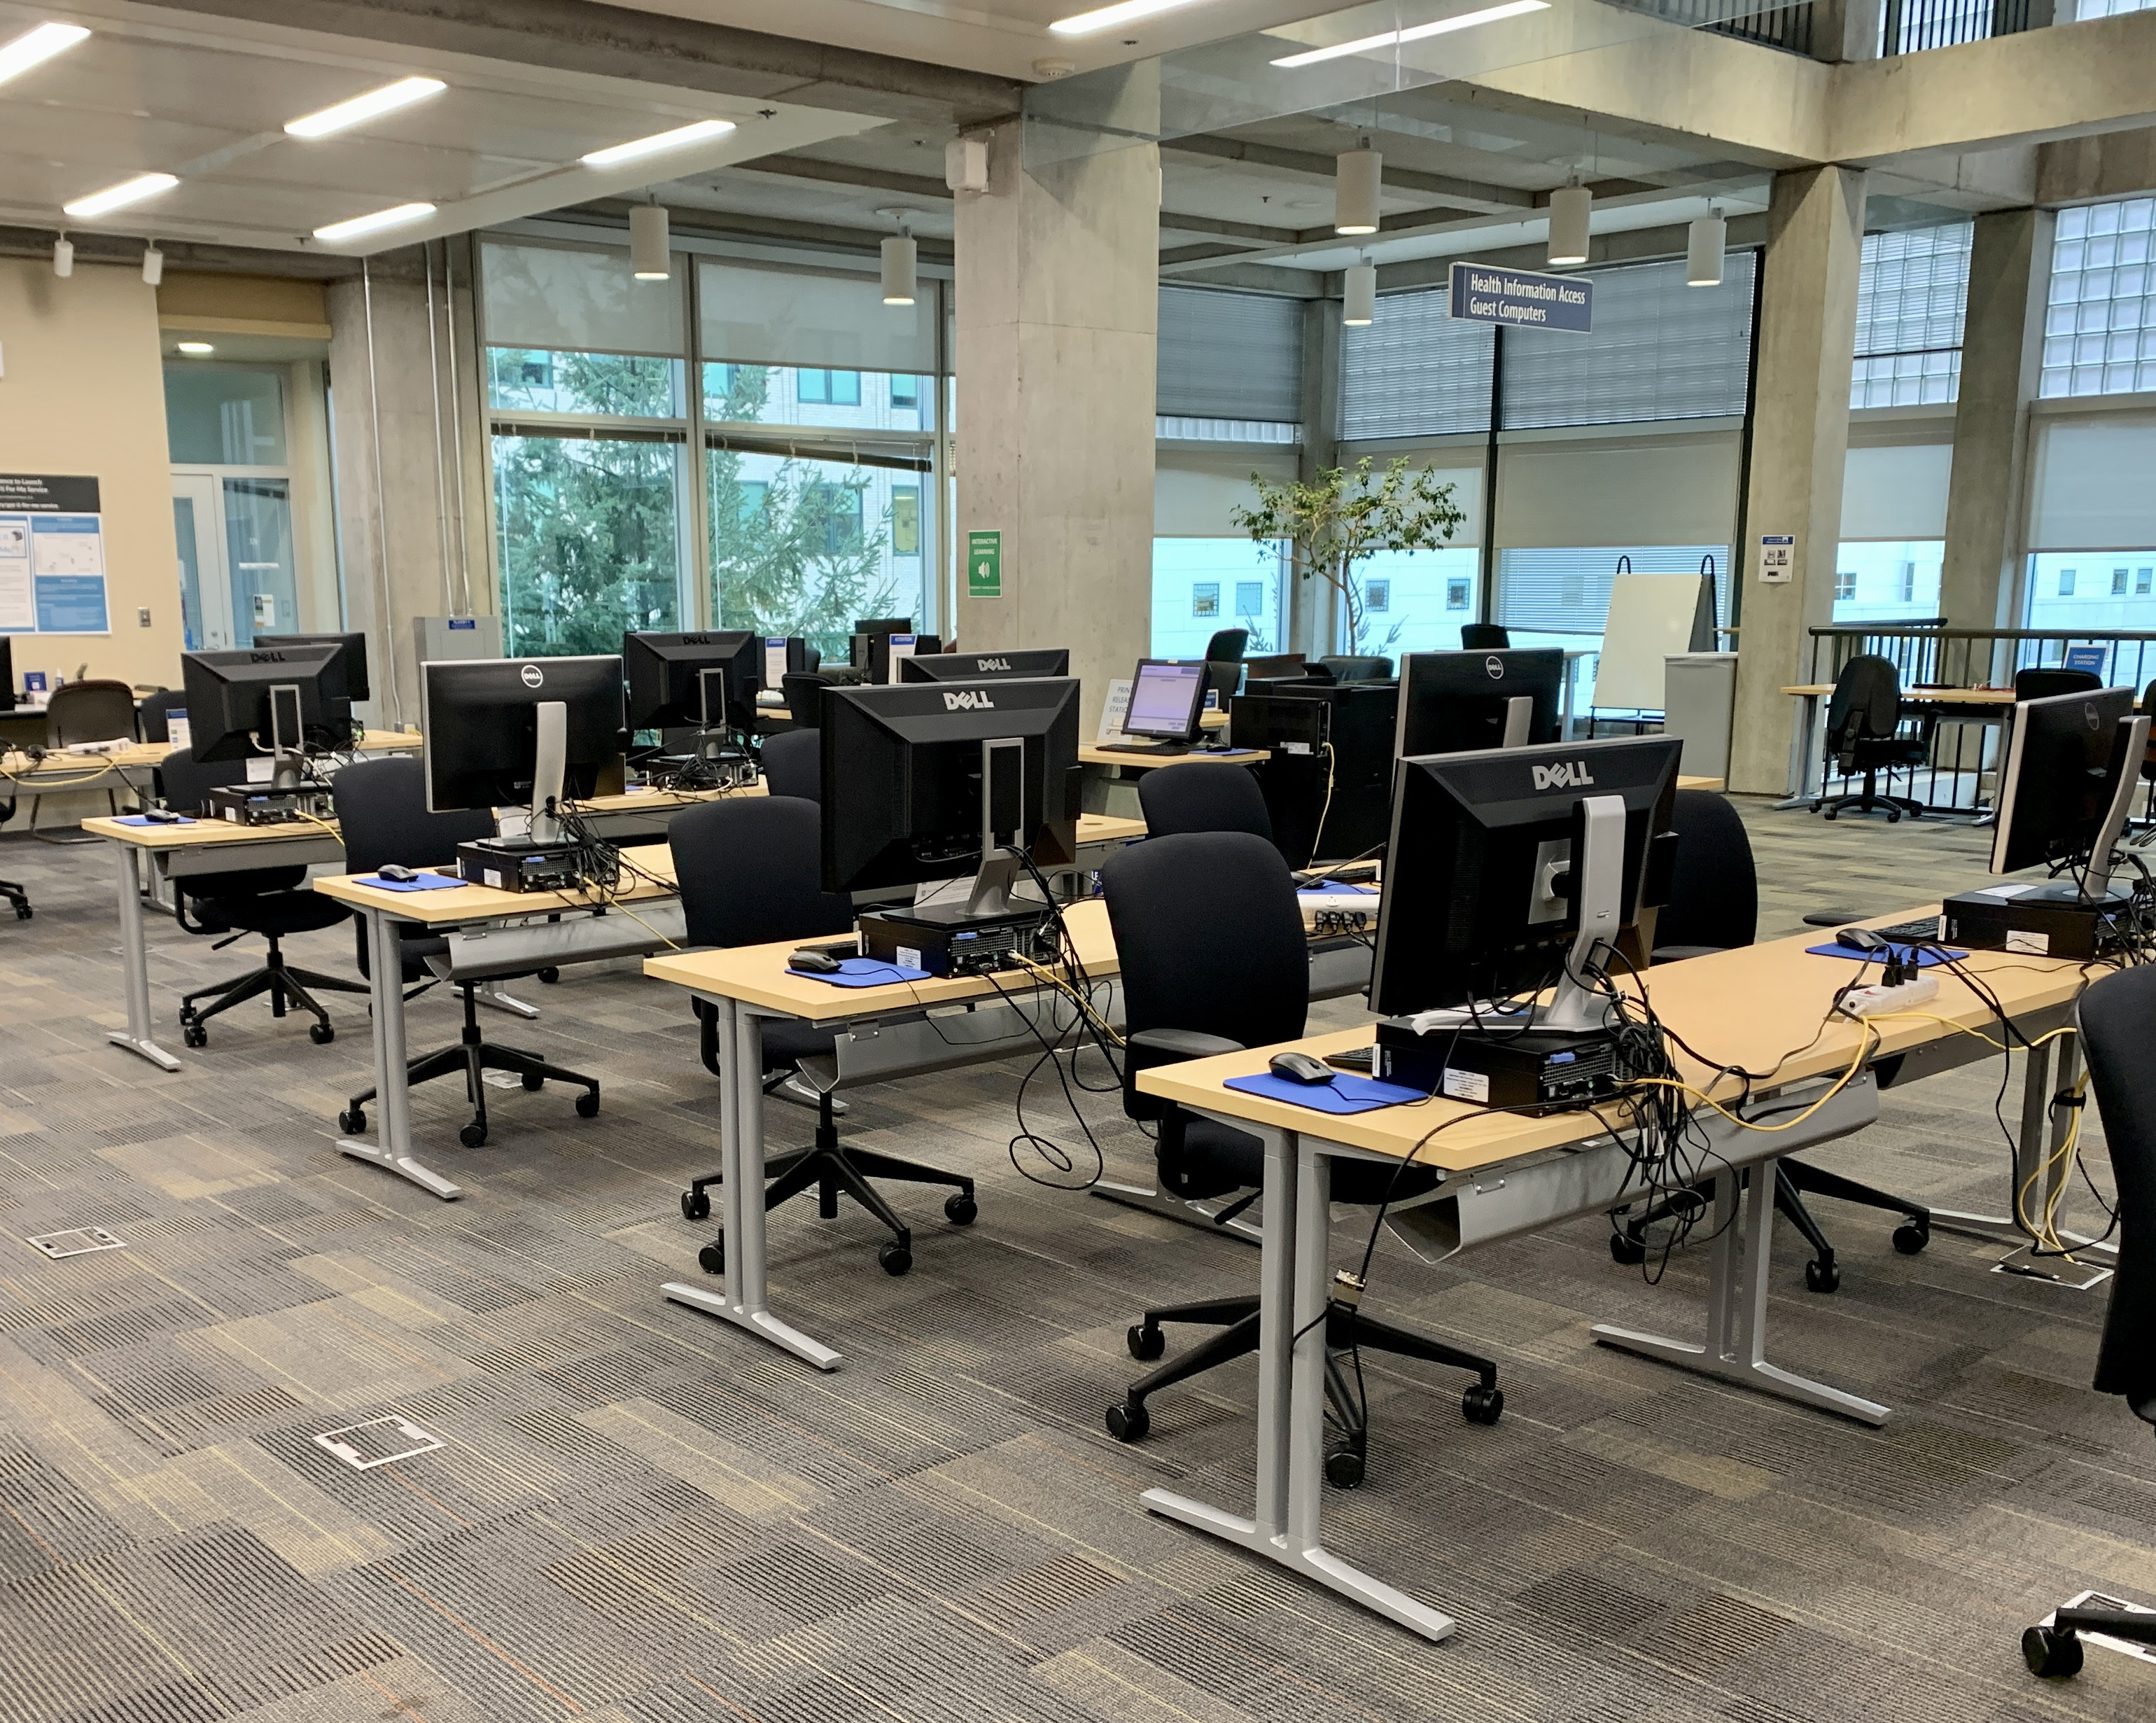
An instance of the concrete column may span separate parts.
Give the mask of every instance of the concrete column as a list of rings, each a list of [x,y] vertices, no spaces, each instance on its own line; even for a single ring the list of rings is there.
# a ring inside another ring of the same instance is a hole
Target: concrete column
[[[2056,216],[2051,211],[2021,208],[1976,216],[1948,495],[1943,583],[1943,612],[1953,627],[1989,628],[2008,621],[2023,560],[2030,411],[2037,391]]]
[[[1748,539],[1736,554],[1744,580],[1729,784],[1732,789],[1758,794],[1779,789],[1784,782],[1796,702],[1779,692],[1809,674],[1810,629],[1830,621],[1844,477],[1865,198],[1864,172],[1832,166],[1777,175],[1771,196],[1761,303],[1754,439],[1746,510]],[[1779,584],[1761,580],[1759,538],[1779,533],[1794,537],[1792,579]]]
[[[373,696],[369,723],[418,726],[421,696],[412,621],[417,616],[492,613],[496,607],[491,566],[482,395],[476,373],[467,246],[452,240],[457,252],[453,316],[436,247],[431,330],[428,287],[418,252],[372,260],[366,277],[330,285],[331,393],[346,609],[349,626],[368,634]]]
[[[1811,54],[1814,59],[1830,63],[1846,63],[1878,59],[1884,0],[1814,0],[1811,13],[1812,34]]]
[[[1158,149],[1149,145],[1126,146],[1029,172],[1022,160],[1025,121],[1010,121],[989,136],[990,186],[983,193],[960,193],[956,206],[957,534],[962,556],[973,532],[1001,534],[1001,597],[975,599],[962,572],[957,604],[958,639],[971,649],[1066,646],[1083,687],[1083,736],[1094,734],[1109,678],[1127,676],[1150,643],[1159,193]]]
[[[1342,331],[1341,300],[1322,296],[1304,305],[1301,327],[1301,441],[1298,456],[1298,476],[1306,482],[1340,463],[1337,433],[1339,420]],[[1342,627],[1339,599],[1333,587],[1320,579],[1291,577],[1287,601],[1287,622],[1282,650],[1299,651],[1312,661],[1332,653]]]

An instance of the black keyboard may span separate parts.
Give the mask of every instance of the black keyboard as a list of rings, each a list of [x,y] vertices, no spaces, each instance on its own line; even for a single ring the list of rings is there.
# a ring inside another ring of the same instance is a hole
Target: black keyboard
[[[1178,742],[1127,742],[1099,744],[1101,752],[1161,755],[1181,755],[1191,751],[1189,744]]]
[[[1921,919],[1873,929],[1880,937],[1892,942],[1902,943],[1941,940],[1943,917],[1935,914]]]

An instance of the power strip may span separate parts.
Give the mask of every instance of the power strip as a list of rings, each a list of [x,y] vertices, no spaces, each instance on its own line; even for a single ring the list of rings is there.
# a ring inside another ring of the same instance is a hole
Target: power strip
[[[1912,1008],[1935,999],[1940,990],[1938,977],[1926,973],[1895,985],[1873,985],[1854,990],[1844,998],[1838,1008],[1845,1015],[1860,1018]]]

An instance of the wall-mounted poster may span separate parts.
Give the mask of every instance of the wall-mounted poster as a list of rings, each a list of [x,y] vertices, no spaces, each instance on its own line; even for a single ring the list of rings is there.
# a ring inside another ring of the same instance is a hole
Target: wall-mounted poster
[[[99,481],[95,476],[0,474],[0,632],[108,633],[110,625]]]

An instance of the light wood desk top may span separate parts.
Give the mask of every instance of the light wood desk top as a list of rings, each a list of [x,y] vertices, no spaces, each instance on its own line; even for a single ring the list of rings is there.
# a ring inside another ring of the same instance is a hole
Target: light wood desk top
[[[328,876],[311,882],[315,890],[359,908],[392,910],[401,918],[430,926],[600,908],[611,903],[634,903],[675,896],[674,862],[664,846],[654,845],[636,852],[636,866],[649,880],[624,872],[619,889],[608,897],[581,892],[506,892],[475,884],[413,892],[391,892],[359,883],[361,875]]]
[[[1709,791],[1719,793],[1725,789],[1726,779],[1719,777],[1680,775],[1676,781],[1678,789]]]
[[[0,755],[0,771],[11,777],[30,779],[44,774],[63,776],[98,773],[107,767],[124,769],[156,767],[173,750],[169,743],[138,743],[110,753],[80,753],[54,751],[33,764],[26,754],[11,749]],[[423,738],[418,732],[366,730],[351,751],[362,753],[417,752],[423,747]]]
[[[1108,751],[1096,744],[1083,744],[1078,749],[1078,761],[1082,764],[1150,768],[1186,763],[1210,761],[1245,766],[1258,764],[1270,758],[1268,751],[1256,749],[1224,753],[1195,751],[1169,754],[1137,753]]]
[[[790,953],[815,941],[792,940],[762,945],[690,952],[669,952],[645,959],[645,974],[660,980],[818,1023],[881,1016],[913,1007],[993,997],[1000,992],[1029,992],[1036,984],[1024,971],[1006,972],[996,977],[937,978],[860,989],[842,988],[787,970]],[[1118,967],[1104,901],[1095,898],[1065,907],[1064,921],[1088,974],[1100,979],[1115,974]]]
[[[1664,1023],[1711,1056],[1761,1072],[1779,1065],[1778,1083],[1840,1074],[1856,1056],[1867,1031],[1856,1022],[1839,1019],[1820,1032],[1831,997],[1855,967],[1849,959],[1806,954],[1806,946],[1830,942],[1833,934],[1815,929],[1804,934],[1653,969],[1645,978],[1655,1010]],[[1180,1103],[1395,1157],[1406,1157],[1434,1127],[1457,1119],[1414,1155],[1418,1163],[1450,1171],[1467,1170],[1597,1136],[1605,1129],[1590,1113],[1558,1114],[1537,1119],[1497,1113],[1441,1098],[1350,1116],[1334,1116],[1222,1088],[1225,1078],[1262,1072],[1277,1047],[1163,1066],[1141,1074],[1138,1088]],[[1999,952],[1975,952],[1964,966],[1985,980],[2012,1015],[2063,1005],[2084,987],[2088,975],[2081,963]],[[1958,978],[1939,968],[1941,991],[1919,1011],[1996,1036],[1991,1010]],[[1913,1016],[1874,1019],[1877,1059],[1942,1038],[1952,1031]],[[1366,1026],[1311,1037],[1291,1045],[1320,1055],[1371,1044],[1373,1031]],[[1672,1047],[1687,1080],[1702,1084],[1708,1073],[1698,1062]],[[1937,908],[1935,905],[1868,919],[1888,926]],[[1739,1086],[1726,1078],[1714,1092],[1727,1099]],[[1601,1110],[1614,1123],[1625,1110],[1612,1104]]]
[[[1904,687],[1901,697],[1906,704],[1961,705],[1994,707],[2015,705],[2017,697],[2011,689],[1926,687]],[[1785,695],[1825,698],[1834,692],[1833,684],[1787,686],[1781,690]]]
[[[305,839],[339,838],[334,821],[305,820],[254,825],[198,816],[184,824],[127,825],[109,815],[80,821],[85,832],[146,851],[169,851],[213,846],[224,844],[287,841]]]

